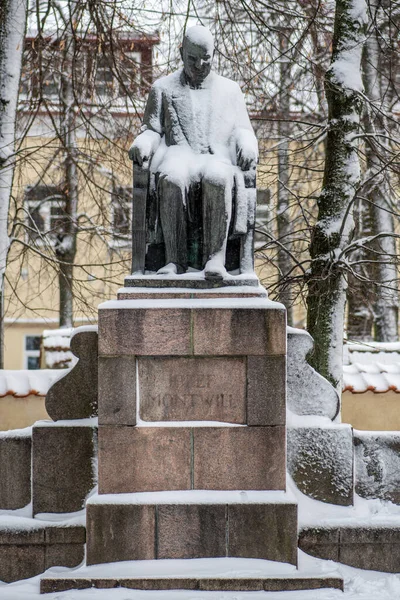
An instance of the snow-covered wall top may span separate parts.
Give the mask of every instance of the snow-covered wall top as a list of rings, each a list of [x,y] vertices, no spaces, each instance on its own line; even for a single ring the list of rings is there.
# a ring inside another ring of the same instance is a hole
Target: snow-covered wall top
[[[10,396],[19,397],[26,397],[30,395],[45,396],[48,390],[54,381],[62,373],[66,373],[65,369],[44,369],[42,370],[0,370],[0,397]]]

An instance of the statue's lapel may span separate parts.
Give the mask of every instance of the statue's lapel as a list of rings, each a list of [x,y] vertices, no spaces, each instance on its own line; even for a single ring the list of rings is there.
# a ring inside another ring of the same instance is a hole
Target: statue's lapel
[[[172,92],[172,105],[175,115],[175,120],[181,131],[181,133],[188,143],[191,145],[191,132],[193,124],[194,115],[193,114],[193,109],[189,86],[183,83],[181,76],[179,84]]]

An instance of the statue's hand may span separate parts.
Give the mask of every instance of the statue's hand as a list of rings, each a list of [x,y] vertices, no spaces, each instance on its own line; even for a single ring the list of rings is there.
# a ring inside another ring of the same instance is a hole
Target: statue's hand
[[[129,157],[133,162],[135,164],[141,167],[144,163],[148,162],[149,158],[148,156],[144,155],[143,154],[141,149],[139,146],[135,145],[135,141],[130,148],[129,151]]]
[[[129,150],[129,157],[133,162],[135,164],[141,167],[147,164],[160,144],[161,136],[156,132],[149,130],[145,130],[135,139]]]
[[[243,171],[247,171],[251,168],[256,166],[258,158],[256,152],[252,149],[238,148],[237,155],[237,164]]]

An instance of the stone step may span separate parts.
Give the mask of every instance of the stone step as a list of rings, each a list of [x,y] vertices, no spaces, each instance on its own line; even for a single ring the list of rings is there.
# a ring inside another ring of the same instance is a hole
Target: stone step
[[[104,563],[137,560],[168,559],[191,559],[225,557],[256,558],[297,565],[297,505],[292,496],[283,492],[221,492],[203,491],[162,492],[130,494],[104,494],[94,495],[87,501],[87,565]]]
[[[125,277],[124,284],[124,288],[158,288],[162,289],[171,288],[188,288],[197,290],[202,289],[209,290],[230,287],[250,287],[261,288],[257,275],[250,273],[248,274],[234,275],[227,273],[224,279],[218,280],[206,280],[204,276],[204,272],[191,272],[179,275],[168,275],[160,276],[155,273],[151,274],[136,274]]]
[[[400,519],[387,516],[385,524],[374,524],[370,519],[368,523],[346,524],[345,521],[320,527],[303,527],[299,534],[299,548],[312,556],[341,563],[358,568],[393,573],[400,573]]]
[[[40,593],[44,594],[72,590],[81,590],[90,588],[103,589],[121,588],[150,591],[183,590],[210,591],[244,591],[248,592],[257,591],[289,591],[312,590],[331,588],[343,591],[343,580],[338,577],[279,577],[257,578],[114,578],[67,578],[61,576],[57,577],[45,577],[40,580]]]
[[[81,563],[84,557],[84,548],[86,537],[85,527],[81,525],[63,525],[51,523],[47,525],[42,522],[37,522],[33,519],[7,516],[8,525],[0,525],[0,580],[8,583],[32,577],[44,572],[48,568],[55,566],[76,567]]]

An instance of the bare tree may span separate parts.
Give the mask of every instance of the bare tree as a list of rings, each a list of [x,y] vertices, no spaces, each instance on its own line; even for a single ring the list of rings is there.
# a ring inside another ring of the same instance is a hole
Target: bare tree
[[[343,339],[346,293],[346,282],[340,258],[351,238],[353,227],[352,211],[353,203],[360,181],[360,168],[357,150],[357,141],[362,103],[361,58],[367,20],[366,4],[357,0],[336,0],[336,6],[331,65],[325,76],[325,88],[329,111],[324,178],[322,191],[318,199],[318,217],[312,232],[310,251],[312,261],[308,282],[308,330],[315,340],[314,350],[309,359],[313,367],[341,391]]]
[[[8,233],[8,223],[9,209],[15,166],[15,126],[19,84],[20,80],[22,55],[26,25],[27,0],[1,0],[0,5],[0,368],[2,368],[4,360],[3,353],[4,340],[3,313],[4,278],[10,244]]]

